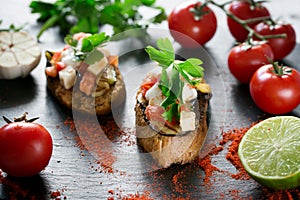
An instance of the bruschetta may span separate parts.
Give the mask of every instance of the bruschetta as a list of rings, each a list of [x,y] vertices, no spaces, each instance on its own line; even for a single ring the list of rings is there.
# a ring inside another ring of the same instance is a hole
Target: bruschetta
[[[204,80],[203,68],[200,67],[201,61],[197,59],[189,59],[185,61],[176,60],[173,50],[170,43],[167,39],[161,39],[158,42],[159,51],[152,47],[147,47],[146,50],[154,61],[158,62],[159,67],[148,73],[142,82],[137,92],[135,109],[136,123],[137,141],[144,151],[150,153],[153,158],[159,166],[166,168],[174,164],[183,164],[192,162],[197,157],[206,137],[208,129],[207,113],[211,92],[210,87]],[[167,54],[169,58],[164,58]],[[166,62],[167,59],[171,60]]]
[[[87,33],[78,33],[70,37],[65,39],[67,44],[62,50],[56,51],[46,51],[47,63],[45,71],[47,79],[47,87],[59,102],[68,108],[91,114],[102,115],[111,113],[112,105],[116,107],[120,105],[124,102],[126,94],[123,78],[118,67],[118,57],[110,54],[110,53],[105,47],[101,46],[101,42],[105,42],[107,36],[103,34],[92,35]]]

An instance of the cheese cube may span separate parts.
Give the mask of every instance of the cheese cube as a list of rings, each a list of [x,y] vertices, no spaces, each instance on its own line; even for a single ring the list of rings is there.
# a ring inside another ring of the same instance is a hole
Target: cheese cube
[[[67,66],[67,67],[60,71],[59,72],[59,76],[60,82],[63,86],[64,88],[68,90],[68,89],[72,88],[75,82],[76,76],[76,71],[73,67],[69,66]]]
[[[190,111],[181,111],[180,116],[180,126],[183,132],[188,131],[194,131],[196,127],[195,126],[195,113]]]

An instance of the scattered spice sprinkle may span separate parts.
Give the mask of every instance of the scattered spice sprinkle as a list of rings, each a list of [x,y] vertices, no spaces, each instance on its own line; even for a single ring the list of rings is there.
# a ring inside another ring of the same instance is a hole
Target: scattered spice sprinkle
[[[216,146],[202,159],[197,159],[195,163],[188,166],[193,168],[197,165],[202,168],[205,174],[203,181],[205,186],[211,187],[211,178],[214,174],[214,172],[229,173],[213,165],[212,162],[212,157],[218,154],[224,150],[228,150],[225,157],[237,170],[237,173],[233,174],[230,173],[231,178],[239,180],[247,180],[251,179],[242,166],[242,165],[237,154],[238,146],[243,136],[256,123],[252,123],[250,127],[242,128],[236,128],[222,133],[222,138]],[[101,159],[94,162],[105,170],[100,172],[114,173],[113,164],[116,158],[113,155],[112,149],[107,149],[99,148],[103,145],[97,140],[93,140],[96,132],[107,131],[106,134],[110,140],[114,140],[115,137],[123,134],[127,135],[119,129],[121,128],[114,128],[116,123],[109,118],[106,122],[110,127],[106,129],[105,126],[92,126],[87,119],[83,119],[79,130],[86,131],[86,138],[76,137],[78,147],[83,149],[85,148],[81,140],[84,139],[89,139],[87,141],[92,142],[88,145],[93,145],[93,146]],[[153,177],[153,182],[148,185],[149,190],[132,194],[122,195],[112,190],[108,190],[108,194],[113,195],[106,199],[111,200],[117,199],[128,200],[152,200],[150,191],[155,191],[159,193],[162,189],[160,185],[160,180],[163,180],[163,174],[153,172],[148,174]],[[188,200],[191,196],[182,181],[185,175],[184,171],[179,171],[170,178],[174,187],[171,196],[163,193],[162,198],[167,199],[171,198],[177,200]],[[262,186],[262,191],[265,198],[269,200],[285,199],[289,200],[300,199],[300,189],[299,187],[287,190],[273,190]],[[13,181],[7,178],[0,169],[0,183],[9,186],[14,192],[9,193],[11,199],[25,198],[34,199],[36,198]],[[63,191],[56,191],[50,192],[50,198],[55,200],[66,199],[68,198],[62,194]],[[244,194],[242,190],[229,189],[228,192],[231,196],[232,199],[241,199],[240,194]],[[73,131],[75,130],[75,126],[74,122],[70,117],[63,123]],[[223,193],[219,195],[221,199],[227,199]],[[127,134],[132,134],[128,128]],[[133,145],[135,143],[129,143],[129,145]],[[249,199],[253,199],[250,196]]]
[[[149,196],[150,194],[150,192],[148,191],[143,192],[141,195],[140,193],[125,195],[127,196],[122,197],[122,200],[155,200]]]
[[[50,198],[56,200],[60,200],[65,199],[63,200],[67,199],[67,196],[63,195],[64,190],[63,188],[60,192],[59,190],[50,192]]]
[[[234,174],[231,174],[231,177],[238,180],[248,180],[251,178],[243,167],[240,160],[238,156],[238,147],[240,142],[242,138],[251,127],[257,124],[258,123],[252,123],[250,126],[250,127],[230,130],[227,132],[222,133],[223,138],[219,143],[220,145],[224,145],[230,141],[231,141],[231,143],[228,148],[228,152],[226,156],[226,159],[231,162],[234,167],[238,170],[238,173]]]
[[[220,146],[218,146],[212,149],[207,156],[203,158],[198,160],[199,166],[203,169],[205,173],[205,177],[204,181],[206,184],[210,184],[210,178],[215,171],[224,172],[211,164],[211,157],[218,154],[219,152],[223,151],[226,144],[230,143],[228,147],[228,151],[226,155],[226,159],[239,171],[235,174],[230,174],[231,177],[237,180],[250,180],[251,178],[243,167],[240,160],[238,156],[238,147],[240,142],[242,138],[250,128],[259,122],[255,122],[250,125],[250,127],[240,128],[236,128],[222,133],[223,139],[219,143]],[[283,199],[287,200],[300,199],[300,187],[295,188],[286,190],[273,190],[262,186],[264,198],[266,198],[269,200],[279,200]],[[232,199],[242,199],[238,195],[243,193],[243,191],[231,189],[228,192],[232,195]],[[221,194],[220,197],[224,198],[225,194]],[[248,198],[252,199],[251,197]]]
[[[205,176],[203,180],[205,186],[208,187],[212,186],[211,178],[215,172],[219,172],[228,174],[229,173],[232,178],[238,180],[250,180],[251,178],[244,169],[239,159],[237,152],[239,143],[246,132],[258,122],[251,124],[249,127],[237,128],[222,133],[222,138],[219,142],[218,146],[215,146],[208,154],[208,155],[201,159],[197,159],[196,164],[203,169]],[[93,151],[96,151],[100,159],[96,163],[106,170],[104,172],[113,173],[113,164],[117,158],[113,154],[113,150],[109,148],[105,150],[99,146],[107,146],[105,145],[101,145],[101,140],[100,142],[91,138],[95,137],[95,133],[105,133],[108,139],[115,143],[117,137],[119,142],[125,143],[129,146],[136,145],[134,136],[135,136],[134,130],[127,128],[119,128],[115,123],[113,117],[106,117],[98,120],[103,124],[91,124],[87,118],[81,120],[79,131],[85,131],[87,138],[80,137],[76,138],[77,143],[80,148],[84,149],[81,139],[87,139],[83,142],[89,142],[88,145],[94,147]],[[212,164],[212,157],[225,149],[228,150],[225,158],[237,169],[237,173],[233,174],[222,170]],[[178,197],[174,195],[171,195],[173,199],[182,200],[186,200],[190,198],[190,195],[187,190],[183,189],[184,185],[181,181],[184,175],[182,171],[172,176],[172,182],[174,186],[173,192],[186,197]],[[297,195],[299,198],[299,188],[291,190],[279,191],[273,191],[265,187],[263,190],[264,195],[269,199],[281,199],[281,197],[291,200],[293,199],[292,193]],[[124,200],[147,199],[147,200],[152,199],[148,191],[146,192],[133,194],[125,196],[120,199]],[[229,189],[228,192],[233,199],[240,199],[239,194],[243,194],[243,191],[233,189]],[[70,130],[75,130],[75,126],[74,122],[71,118],[67,118],[64,124],[69,126]],[[155,182],[163,178],[154,173],[153,172],[152,176],[154,176]],[[158,191],[157,185],[149,185],[149,191],[153,191],[153,187]],[[168,199],[170,196],[164,194],[163,199]],[[114,190],[109,190],[109,194],[114,194]],[[225,194],[220,194],[220,198],[225,197]],[[113,200],[115,197],[108,197],[109,200]]]

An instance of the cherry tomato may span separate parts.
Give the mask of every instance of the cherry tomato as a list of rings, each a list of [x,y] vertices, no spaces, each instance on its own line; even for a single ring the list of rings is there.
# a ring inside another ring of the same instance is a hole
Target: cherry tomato
[[[47,130],[41,125],[36,123],[22,122],[12,122],[1,127],[0,132],[0,169],[5,172],[9,175],[17,177],[26,177],[34,175],[38,173],[44,169],[48,164],[52,154],[52,140],[51,136]]]
[[[196,3],[193,1],[187,1],[175,7],[175,8],[171,13],[168,18],[168,24],[172,37],[179,43],[184,47],[189,48],[196,48],[200,46],[198,45],[203,45],[209,41],[214,35],[216,31],[217,27],[217,20],[215,15],[213,11],[209,7],[205,6],[202,13],[203,15],[198,19],[191,11],[196,5],[200,7],[201,3]]]
[[[228,59],[228,66],[233,76],[242,83],[247,84],[249,83],[253,75],[257,69],[266,64],[269,63],[269,59],[273,60],[274,55],[272,49],[268,44],[264,43],[257,44],[253,46],[249,46],[249,44],[245,43],[243,43],[239,45],[232,48],[229,54]]]
[[[290,53],[294,48],[296,44],[296,34],[294,28],[289,24],[279,24],[273,25],[275,26],[263,22],[258,24],[254,27],[254,30],[258,33],[262,35],[264,35],[286,34],[286,38],[274,38],[268,39],[268,44],[272,47],[274,54],[274,60],[278,60],[282,59]]]
[[[270,16],[268,9],[261,4],[257,2],[254,6],[249,3],[250,2],[244,1],[233,1],[233,2],[229,4],[228,10],[234,15],[240,19],[243,20],[251,19],[261,17],[266,17]],[[227,17],[227,24],[230,31],[233,36],[237,41],[242,42],[246,40],[248,35],[248,31],[245,29],[238,23],[229,17]],[[261,21],[257,21],[257,22],[248,23],[248,25],[252,28]]]
[[[265,112],[272,114],[283,114],[287,113],[291,111],[299,105],[300,101],[300,73],[296,70],[292,68],[286,67],[284,69],[285,73],[282,75],[278,75],[273,72],[273,64],[269,64],[263,66],[256,71],[251,80],[249,85],[250,87],[250,93],[254,102],[259,108]],[[287,72],[290,70],[290,73]]]

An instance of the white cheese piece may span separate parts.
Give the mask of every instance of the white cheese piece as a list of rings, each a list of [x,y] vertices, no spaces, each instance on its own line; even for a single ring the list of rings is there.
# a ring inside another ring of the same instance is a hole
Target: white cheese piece
[[[161,91],[159,87],[158,88],[159,83],[158,82],[156,83],[146,92],[145,96],[146,100],[147,100],[149,101],[149,105],[160,105],[163,100],[163,96]]]
[[[75,70],[80,64],[80,63],[76,61],[75,60],[74,55],[65,55],[65,56],[61,58],[61,61],[67,65],[65,66],[70,66],[74,68]]]
[[[188,83],[185,82],[183,87],[182,94],[182,99],[185,104],[188,104],[193,100],[197,98],[197,93],[196,89],[191,87]]]
[[[195,128],[195,114],[194,112],[186,111],[181,111],[180,116],[180,126],[183,132],[187,131],[191,131],[195,130],[196,126]]]
[[[91,65],[86,69],[97,77],[104,69],[108,63],[108,61],[106,57],[103,57],[101,60]]]
[[[67,66],[66,68],[60,71],[59,72],[59,76],[60,82],[63,86],[64,88],[68,90],[68,89],[72,88],[75,82],[76,76],[76,72],[74,68],[70,66]]]

